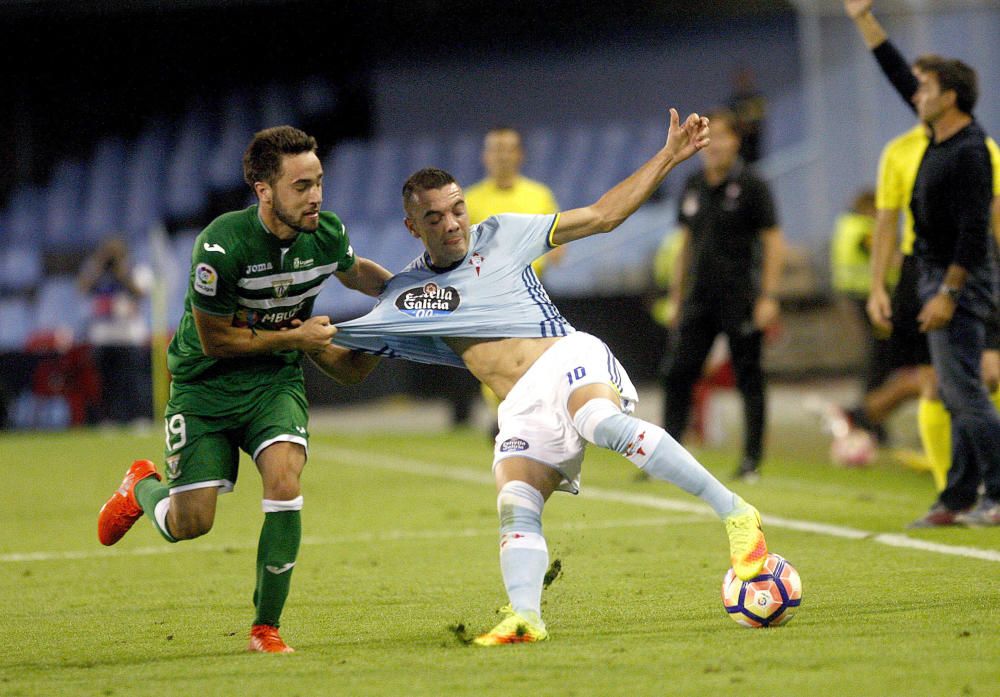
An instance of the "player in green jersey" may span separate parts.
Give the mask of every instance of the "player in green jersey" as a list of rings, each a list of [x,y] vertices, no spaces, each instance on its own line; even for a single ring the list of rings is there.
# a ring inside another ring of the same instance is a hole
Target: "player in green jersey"
[[[378,359],[330,344],[335,329],[327,316],[310,317],[316,296],[331,275],[350,288],[376,297],[391,274],[378,264],[355,255],[342,222],[333,213],[321,211],[323,174],[315,139],[297,129],[283,125],[256,133],[243,158],[244,176],[260,202],[244,210],[224,214],[212,222],[195,240],[184,313],[168,351],[168,366],[173,376],[165,417],[166,441],[166,483],[149,460],[137,460],[99,514],[98,535],[103,545],[115,544],[145,511],[160,534],[170,542],[198,537],[212,529],[218,494],[231,491],[236,483],[240,448],[252,457],[262,477],[264,521],[258,548],[254,619],[249,650],[276,653],[291,652],[278,633],[279,619],[288,592],[301,536],[300,476],[307,458],[308,418],[301,359],[304,352],[327,374],[344,383],[359,381]]]

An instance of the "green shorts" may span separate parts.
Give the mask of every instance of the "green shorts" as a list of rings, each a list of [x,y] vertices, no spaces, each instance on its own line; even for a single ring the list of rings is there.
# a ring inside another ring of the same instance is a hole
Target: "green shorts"
[[[165,450],[166,478],[172,494],[188,490],[217,486],[225,494],[234,488],[238,474],[239,450],[243,450],[255,460],[263,449],[276,442],[296,442],[308,450],[308,413],[304,387],[298,383],[287,383],[247,392],[241,397],[238,408],[223,410],[221,416],[184,413],[176,407],[186,396],[184,387],[175,385],[165,411],[166,446]]]

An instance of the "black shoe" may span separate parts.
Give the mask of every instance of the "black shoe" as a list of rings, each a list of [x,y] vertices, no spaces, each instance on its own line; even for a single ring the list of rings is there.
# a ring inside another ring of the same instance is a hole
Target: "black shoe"
[[[748,458],[744,458],[732,476],[733,481],[741,481],[750,484],[756,483],[760,478],[758,467],[759,463]]]

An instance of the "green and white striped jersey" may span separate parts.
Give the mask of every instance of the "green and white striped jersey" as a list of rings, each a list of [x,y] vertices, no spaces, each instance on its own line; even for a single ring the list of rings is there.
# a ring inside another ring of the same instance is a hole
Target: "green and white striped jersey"
[[[310,316],[316,297],[331,274],[349,269],[356,260],[344,225],[334,213],[321,210],[319,228],[314,232],[302,232],[291,242],[280,240],[268,231],[259,218],[257,204],[243,210],[223,214],[207,226],[195,240],[183,316],[168,349],[168,366],[175,384],[221,380],[230,391],[238,387],[242,375],[252,386],[274,378],[274,372],[293,365],[298,375],[301,351],[289,351],[235,358],[210,358],[204,354],[192,315],[192,306],[204,313],[230,317],[234,326],[256,329],[277,330],[290,326],[293,319],[304,320]]]

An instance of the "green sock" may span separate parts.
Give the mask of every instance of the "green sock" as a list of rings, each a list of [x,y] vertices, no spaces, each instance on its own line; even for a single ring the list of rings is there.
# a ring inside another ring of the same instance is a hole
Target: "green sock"
[[[135,497],[140,506],[158,532],[169,542],[178,542],[166,528],[166,522],[165,517],[161,525],[155,513],[157,504],[169,497],[169,487],[154,477],[150,475],[135,484]]]
[[[255,624],[263,624],[278,627],[283,607],[289,591],[292,574],[301,538],[301,510],[283,510],[272,512],[266,512],[258,546],[257,563],[257,583],[253,598],[256,611]]]

